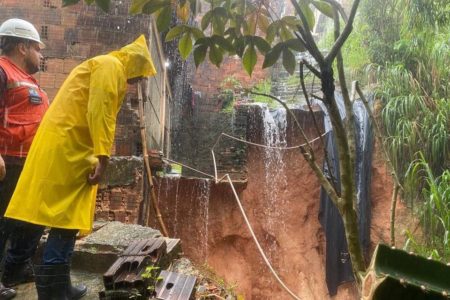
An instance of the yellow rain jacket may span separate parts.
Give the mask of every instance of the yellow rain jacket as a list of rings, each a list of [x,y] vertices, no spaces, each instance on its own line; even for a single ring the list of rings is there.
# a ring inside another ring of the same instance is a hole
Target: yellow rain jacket
[[[69,74],[44,117],[34,139],[23,170],[5,215],[6,217],[51,227],[71,229],[78,229],[85,233],[91,230],[94,216],[97,186],[88,185],[87,178],[98,162],[97,156],[109,156],[114,137],[116,118],[127,89],[127,79],[143,76],[153,76],[156,72],[145,39],[142,34],[137,40],[117,51],[95,57],[80,64]]]

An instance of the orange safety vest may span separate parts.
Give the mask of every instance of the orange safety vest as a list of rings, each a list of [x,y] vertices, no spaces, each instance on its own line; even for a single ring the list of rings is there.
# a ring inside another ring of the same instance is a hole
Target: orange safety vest
[[[30,75],[14,64],[12,61],[5,57],[0,57],[0,65],[7,77],[7,84],[6,91],[0,95],[0,155],[19,157],[25,157],[31,145],[33,138],[44,115],[49,106],[47,94],[40,88],[35,78]]]

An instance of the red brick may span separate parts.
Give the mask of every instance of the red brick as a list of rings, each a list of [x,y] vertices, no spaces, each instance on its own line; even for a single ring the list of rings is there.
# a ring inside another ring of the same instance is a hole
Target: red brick
[[[54,84],[55,88],[59,89],[62,85],[67,77],[67,74],[58,73],[56,74],[55,75],[55,80]]]
[[[70,27],[74,28],[76,26],[77,22],[77,13],[69,11],[70,10],[64,9],[62,11],[62,21],[61,21],[64,26]]]
[[[73,59],[67,58],[65,59],[64,60],[64,65],[63,72],[67,74],[71,72],[73,68],[82,62],[82,60],[77,59]]]
[[[63,59],[54,58],[51,58],[47,59],[47,72],[52,73],[63,73],[64,63]]]
[[[115,222],[116,221],[117,221],[121,222],[126,223],[127,217],[127,215],[125,211],[114,211]]]
[[[57,25],[48,25],[48,35],[49,39],[60,40],[64,40],[64,33],[65,29],[63,26]]]
[[[41,87],[42,86],[44,89],[49,88],[54,88],[55,79],[55,75],[53,74],[48,73],[44,72],[40,72],[36,77]]]

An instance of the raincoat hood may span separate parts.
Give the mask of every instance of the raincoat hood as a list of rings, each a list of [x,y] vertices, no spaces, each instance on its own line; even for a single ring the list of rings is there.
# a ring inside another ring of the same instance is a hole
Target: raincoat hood
[[[147,77],[155,75],[156,71],[147,46],[146,40],[144,35],[140,35],[134,42],[123,47],[119,50],[108,53],[111,55],[119,59],[122,63],[125,69],[127,80],[138,77]]]

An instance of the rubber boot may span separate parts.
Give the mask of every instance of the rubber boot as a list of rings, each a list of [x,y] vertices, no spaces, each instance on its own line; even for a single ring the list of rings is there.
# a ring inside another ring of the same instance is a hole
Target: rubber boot
[[[35,275],[35,283],[38,296],[38,300],[70,300],[67,296],[67,287],[70,281],[68,274],[60,265],[34,265]]]
[[[64,264],[60,265],[35,265],[35,275],[36,287],[38,294],[38,300],[77,300],[83,297],[87,292],[87,287],[83,285],[76,286],[72,286],[70,276],[70,269],[69,265]]]
[[[16,291],[13,289],[5,287],[0,281],[0,300],[8,300],[14,298],[16,295]]]
[[[67,292],[68,296],[68,299],[75,300],[81,299],[83,297],[87,294],[87,288],[85,285],[81,284],[74,286],[71,284],[70,275],[69,278],[69,283]]]
[[[28,262],[21,264],[15,264],[5,263],[4,270],[2,277],[2,281],[5,287],[13,287],[19,284],[26,283],[34,281],[34,273],[32,265],[30,262]]]

